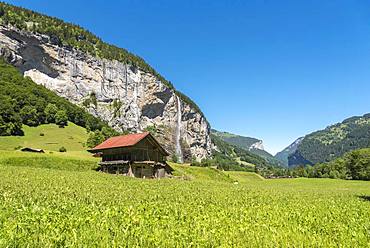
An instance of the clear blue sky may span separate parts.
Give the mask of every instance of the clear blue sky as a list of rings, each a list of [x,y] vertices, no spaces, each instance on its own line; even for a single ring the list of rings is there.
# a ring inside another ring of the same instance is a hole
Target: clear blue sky
[[[169,0],[145,1],[141,0],[121,1],[91,1],[67,0],[59,1],[37,0],[30,1],[18,0],[7,2],[28,8],[78,24],[93,32],[106,41],[125,48],[142,57],[166,78],[174,83],[175,87],[192,98],[201,108],[214,128],[263,139],[267,150],[274,153],[282,149],[298,137],[354,115],[361,115],[370,111],[370,2],[353,0],[333,1],[277,1],[262,0],[250,1],[201,1],[197,0],[177,1]]]

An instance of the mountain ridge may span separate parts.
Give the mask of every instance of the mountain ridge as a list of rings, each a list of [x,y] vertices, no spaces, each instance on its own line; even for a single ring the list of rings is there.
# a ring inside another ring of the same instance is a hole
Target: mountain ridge
[[[321,163],[328,162],[343,155],[347,152],[358,149],[370,147],[370,114],[365,114],[362,116],[356,116],[350,117],[341,122],[329,126],[324,129],[313,132],[305,136],[299,144],[297,148],[293,153],[288,156],[289,167],[300,165]]]
[[[274,158],[274,156],[264,150],[263,143],[263,141],[259,139],[250,137],[243,136],[223,131],[218,131],[212,128],[211,132],[214,136],[218,137],[227,143],[245,150],[265,159],[268,163],[272,164],[281,165],[280,161]]]
[[[255,138],[238,135],[229,132],[223,131],[219,131],[215,129],[211,129],[211,132],[215,135],[222,138],[222,139],[226,140],[230,143],[232,143],[241,147],[247,150],[253,149],[254,148],[263,150],[263,141],[259,139]],[[261,148],[256,148],[259,147]]]

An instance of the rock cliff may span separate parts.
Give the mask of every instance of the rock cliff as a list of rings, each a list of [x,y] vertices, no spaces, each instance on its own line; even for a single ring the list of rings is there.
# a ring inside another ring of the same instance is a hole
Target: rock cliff
[[[138,68],[120,62],[94,57],[73,48],[61,46],[51,37],[19,30],[9,26],[0,26],[0,56],[4,57],[7,61],[18,67],[23,74],[30,77],[33,81],[46,87],[72,102],[85,107],[90,113],[106,121],[113,127],[119,131],[142,131],[148,128],[154,129],[155,135],[170,153],[179,155],[186,160],[193,158],[201,159],[211,155],[210,125],[202,114],[184,101],[172,90],[160,81],[157,77]]]
[[[283,150],[279,152],[275,155],[275,158],[279,160],[286,166],[290,165],[289,164],[288,161],[288,157],[296,152],[297,149],[300,144],[304,138],[305,137],[300,137],[287,147]]]

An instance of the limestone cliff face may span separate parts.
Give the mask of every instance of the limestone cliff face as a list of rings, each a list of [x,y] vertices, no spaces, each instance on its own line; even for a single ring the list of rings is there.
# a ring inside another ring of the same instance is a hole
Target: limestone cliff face
[[[16,66],[27,76],[37,83],[43,85],[61,96],[78,105],[84,105],[88,111],[106,121],[113,127],[118,130],[142,131],[146,128],[155,126],[157,132],[156,136],[170,153],[179,153],[176,144],[180,145],[181,151],[185,159],[195,158],[200,159],[210,156],[211,152],[210,127],[205,118],[187,103],[178,98],[176,94],[153,75],[131,66],[119,62],[94,57],[71,48],[61,46],[50,37],[23,32],[11,27],[0,26],[0,55]],[[178,138],[180,134],[180,143]]]
[[[260,150],[264,150],[264,147],[263,142],[264,141],[261,140],[257,141],[258,142],[252,144],[249,149],[250,150],[256,149]]]

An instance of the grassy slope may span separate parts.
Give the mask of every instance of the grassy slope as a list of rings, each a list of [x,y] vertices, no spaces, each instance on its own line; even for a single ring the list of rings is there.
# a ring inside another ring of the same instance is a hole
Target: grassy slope
[[[87,156],[81,155],[77,153],[67,153],[37,154],[25,152],[17,151],[0,151],[0,165],[6,166],[19,167],[19,168],[26,167],[37,168],[52,169],[72,171],[90,171],[97,168],[97,163],[99,160],[99,158],[95,158],[91,156]]]
[[[283,164],[276,159],[270,154],[264,150],[254,149],[250,149],[251,145],[259,141],[258,139],[247,137],[237,135],[225,132],[220,132],[216,130],[211,130],[211,137],[213,141],[222,152],[225,153],[225,148],[228,150],[232,149],[232,147],[237,147],[238,149],[239,156],[245,154],[252,154],[260,159],[254,160],[258,163],[258,160],[265,160],[268,164],[277,166],[281,166]],[[245,161],[241,161],[236,153],[236,161],[241,164],[248,166],[253,165],[252,163]],[[234,156],[230,152],[226,152],[230,157]],[[262,165],[263,168],[266,165]]]
[[[306,135],[293,154],[289,155],[289,166],[295,166],[305,164],[313,164],[327,162],[339,157],[350,151],[370,147],[370,114],[366,114],[362,116],[355,116],[347,119],[340,123],[335,124],[321,130]]]
[[[95,163],[92,158],[80,159],[88,164],[82,166],[77,165],[82,162],[75,159],[67,166],[69,158],[59,154],[27,154],[14,152],[0,152],[0,246],[100,246],[116,246],[124,244],[128,246],[147,246],[156,247],[187,246],[191,243],[201,246],[231,246],[274,247],[284,246],[299,247],[336,246],[340,244],[344,247],[365,247],[370,241],[368,233],[370,226],[370,202],[359,196],[370,197],[370,182],[321,179],[294,179],[262,180],[252,173],[227,172],[228,176],[222,172],[207,168],[195,168],[184,165],[173,165],[179,175],[186,174],[195,180],[144,180],[106,174],[93,171],[88,163]],[[12,157],[23,157],[22,162],[9,158]],[[237,177],[241,183],[237,185],[232,182]],[[47,160],[37,161],[41,158]]]
[[[86,142],[88,135],[85,129],[70,122],[65,128],[60,128],[55,124],[46,124],[35,127],[24,126],[23,129],[26,135],[22,136],[0,136],[0,150],[14,150],[14,148],[19,146],[26,147],[38,148],[50,151],[59,151],[59,148],[63,146],[69,151],[84,151],[85,149],[83,145]],[[40,136],[40,132],[44,134],[44,136]]]

